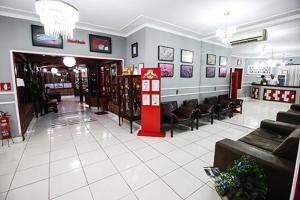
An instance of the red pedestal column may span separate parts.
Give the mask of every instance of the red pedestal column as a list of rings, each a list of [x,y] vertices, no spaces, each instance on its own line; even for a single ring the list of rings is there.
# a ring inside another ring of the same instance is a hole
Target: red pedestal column
[[[238,89],[238,73],[236,72],[232,72],[231,75],[231,99],[235,100],[237,99]]]
[[[160,69],[158,68],[142,68],[141,71],[141,129],[138,133],[138,137],[139,136],[165,137],[165,132],[160,131],[160,120],[161,116],[160,111],[160,94],[161,90]]]

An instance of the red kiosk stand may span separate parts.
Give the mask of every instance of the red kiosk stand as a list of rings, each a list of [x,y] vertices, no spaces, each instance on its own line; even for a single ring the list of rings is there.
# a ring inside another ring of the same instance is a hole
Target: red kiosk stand
[[[160,69],[158,68],[142,68],[141,71],[141,129],[138,133],[138,137],[139,136],[165,137],[165,132],[160,131],[160,120],[161,116],[160,111],[160,94],[161,90]]]

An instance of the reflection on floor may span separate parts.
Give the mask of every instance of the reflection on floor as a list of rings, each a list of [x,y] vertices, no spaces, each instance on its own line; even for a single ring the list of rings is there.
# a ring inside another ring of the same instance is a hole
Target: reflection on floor
[[[89,106],[84,103],[80,103],[79,97],[69,96],[62,96],[62,100],[58,105],[58,112],[61,113],[65,113],[77,111],[86,110],[88,107]]]
[[[96,115],[91,112],[81,112],[80,109],[66,114],[50,114],[38,119],[25,142],[15,144],[9,148],[5,147],[0,148],[0,199],[17,200],[47,199],[66,200],[147,200],[175,200],[179,199],[196,200],[219,200],[212,184],[204,172],[203,167],[213,165],[215,142],[224,138],[230,138],[235,140],[249,133],[252,129],[235,125],[230,123],[242,123],[246,125],[256,125],[260,119],[269,116],[273,118],[276,111],[283,108],[283,104],[267,104],[256,101],[250,101],[245,104],[245,111],[243,117],[238,115],[230,120],[218,121],[213,125],[203,125],[196,131],[190,131],[182,133],[175,133],[173,138],[168,137],[162,138],[138,137],[134,134],[129,134],[129,127],[127,123],[119,127],[117,121],[117,116],[112,114],[102,115]],[[71,105],[63,103],[62,107],[66,112]],[[258,119],[259,109],[263,109],[269,114],[262,113]],[[136,123],[135,128],[136,133],[139,127]]]
[[[228,119],[224,120],[224,122],[233,123],[233,124],[245,126],[253,128],[257,128],[260,126],[260,122],[265,119],[269,119],[276,120],[276,114],[280,111],[287,111],[289,108],[291,104],[285,103],[274,102],[266,101],[261,101],[253,99],[248,99],[244,102],[243,109],[243,113],[242,115],[238,114],[233,117],[232,119]]]

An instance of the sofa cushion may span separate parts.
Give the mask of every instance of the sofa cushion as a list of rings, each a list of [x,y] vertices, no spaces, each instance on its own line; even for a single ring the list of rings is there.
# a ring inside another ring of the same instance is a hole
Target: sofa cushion
[[[251,133],[253,134],[248,134],[248,135],[238,140],[243,142],[261,149],[268,150],[266,151],[272,152],[279,144],[280,146],[280,142],[276,141],[277,140],[272,140],[268,138],[262,137],[261,138],[260,133]],[[256,131],[257,130],[253,131],[256,132]]]
[[[261,128],[259,128],[257,129],[250,134],[256,135],[270,140],[272,140],[278,142],[282,142],[286,139],[288,135],[284,134],[279,134],[281,133],[275,132],[267,129]]]
[[[298,149],[300,134],[300,128],[299,128],[295,130],[276,148],[275,150],[274,148],[273,154],[277,155],[281,157],[286,158],[292,161],[295,161],[296,159]]]

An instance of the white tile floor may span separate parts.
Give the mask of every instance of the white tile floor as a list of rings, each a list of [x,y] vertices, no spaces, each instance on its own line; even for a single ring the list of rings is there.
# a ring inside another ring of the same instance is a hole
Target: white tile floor
[[[216,121],[214,125],[204,125],[197,130],[174,134],[174,138],[170,138],[168,133],[167,138],[138,137],[134,134],[129,134],[128,123],[119,128],[117,121],[117,117],[112,114],[99,116],[92,113],[82,113],[60,116],[60,119],[66,120],[77,115],[82,119],[93,117],[95,121],[63,126],[59,127],[51,127],[55,114],[50,114],[38,119],[30,131],[25,142],[19,142],[9,147],[0,147],[0,200],[25,200],[30,199],[45,200],[49,199],[62,200],[175,200],[185,199],[190,200],[202,199],[207,200],[218,200],[217,195],[203,169],[206,166],[211,166],[213,162],[215,142],[224,138],[229,138],[235,140],[249,133],[252,129],[235,125],[231,123],[241,123],[245,125],[257,126],[257,114],[250,109],[265,109],[266,104],[251,100],[245,104],[244,115],[237,115],[230,120]],[[274,118],[273,108],[277,111],[286,109],[286,104],[272,104],[268,115],[264,114],[264,118]],[[249,120],[248,124],[243,123],[245,118]],[[135,133],[138,129],[138,125],[135,125]],[[63,111],[71,111],[65,107]]]

